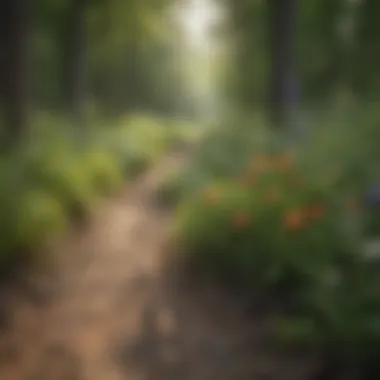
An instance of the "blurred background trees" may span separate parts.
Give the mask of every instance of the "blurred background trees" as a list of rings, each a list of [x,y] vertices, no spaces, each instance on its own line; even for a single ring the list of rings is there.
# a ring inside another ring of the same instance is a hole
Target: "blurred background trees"
[[[28,99],[33,110],[49,109],[70,114],[83,123],[83,114],[95,113],[114,116],[135,109],[148,109],[163,113],[190,111],[199,100],[189,88],[189,79],[183,68],[198,65],[191,56],[183,53],[184,35],[177,18],[171,12],[172,6],[185,7],[186,0],[108,0],[72,0],[6,0],[3,5],[1,26],[3,106],[7,109],[5,115],[16,135],[25,122]],[[279,122],[300,99],[303,105],[335,102],[352,97],[362,100],[375,100],[379,93],[379,76],[375,73],[380,59],[377,47],[380,31],[377,23],[380,7],[376,0],[307,0],[301,1],[221,0],[212,2],[217,8],[226,10],[227,16],[214,29],[218,43],[223,45],[224,54],[219,54],[212,64],[210,58],[201,64],[196,81],[202,86],[218,73],[218,87],[213,89],[235,104],[250,109],[270,105],[270,116]]]
[[[263,106],[271,99],[271,114],[278,114],[279,98],[283,98],[282,102],[291,102],[291,98],[300,98],[304,106],[329,104],[353,97],[358,101],[375,101],[379,95],[379,75],[377,69],[380,58],[376,46],[380,36],[380,30],[377,23],[380,13],[380,4],[375,0],[308,0],[298,1],[224,0],[230,15],[228,28],[233,37],[234,50],[233,59],[234,70],[229,71],[230,75],[223,78],[223,85],[230,98],[247,108],[255,108]]]
[[[183,111],[184,87],[178,62],[178,48],[181,43],[181,31],[176,20],[169,16],[170,0],[112,0],[108,1],[86,0],[21,0],[13,1],[7,0],[2,6],[1,38],[2,56],[2,105],[9,129],[16,135],[26,127],[28,109],[34,111],[49,110],[65,114],[77,122],[84,123],[84,116],[96,111],[98,115],[124,115],[128,110],[148,109],[164,114]]]

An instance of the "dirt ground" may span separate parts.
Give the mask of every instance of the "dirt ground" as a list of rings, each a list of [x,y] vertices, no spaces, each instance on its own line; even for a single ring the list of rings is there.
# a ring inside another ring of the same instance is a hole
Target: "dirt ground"
[[[275,356],[268,347],[268,318],[258,317],[253,319],[244,300],[230,295],[213,285],[182,276],[180,270],[167,265],[168,244],[171,236],[171,213],[158,205],[154,196],[154,188],[182,161],[174,156],[168,156],[117,197],[108,200],[98,209],[84,230],[62,239],[51,253],[53,264],[47,271],[28,279],[26,286],[13,287],[4,292],[2,303],[9,312],[7,323],[0,333],[0,380],[199,380],[306,379],[310,364]]]

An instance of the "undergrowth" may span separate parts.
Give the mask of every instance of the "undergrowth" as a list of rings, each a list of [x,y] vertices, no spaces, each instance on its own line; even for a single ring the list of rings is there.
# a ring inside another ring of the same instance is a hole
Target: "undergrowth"
[[[281,301],[284,306],[276,327],[278,341],[319,351],[341,363],[349,363],[363,371],[377,366],[376,353],[380,348],[380,282],[379,253],[367,255],[367,242],[378,233],[380,193],[379,157],[375,142],[379,136],[376,118],[361,114],[363,121],[360,128],[351,121],[360,119],[357,114],[349,113],[339,120],[323,120],[319,129],[312,128],[306,137],[298,141],[268,129],[258,120],[249,121],[245,119],[225,122],[210,131],[205,138],[198,154],[185,170],[169,179],[163,189],[168,198],[178,206],[175,228],[185,258],[207,273],[239,286],[243,290]]]
[[[166,151],[171,148],[171,142],[184,128],[174,123],[147,115],[132,115],[116,125],[97,126],[81,131],[74,130],[70,124],[59,118],[48,115],[39,115],[33,122],[33,132],[28,141],[20,144],[17,149],[7,149],[0,157],[0,180],[2,184],[0,192],[0,269],[3,271],[17,263],[35,259],[45,246],[46,242],[65,231],[72,220],[81,219],[90,213],[103,197],[111,195],[135,177],[140,172],[151,165]]]

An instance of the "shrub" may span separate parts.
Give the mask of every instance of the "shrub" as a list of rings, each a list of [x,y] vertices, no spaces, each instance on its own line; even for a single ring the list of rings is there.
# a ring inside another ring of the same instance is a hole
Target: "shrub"
[[[340,124],[322,123],[298,144],[288,142],[279,134],[275,135],[253,125],[231,124],[213,130],[202,144],[199,155],[181,176],[166,184],[182,201],[178,210],[177,229],[186,258],[208,272],[236,283],[255,294],[259,291],[270,299],[280,299],[285,307],[278,323],[278,339],[320,350],[341,364],[349,361],[354,367],[367,368],[377,366],[375,354],[380,348],[380,302],[378,298],[380,273],[378,264],[379,252],[370,258],[363,254],[363,245],[368,237],[378,236],[380,223],[378,201],[372,199],[379,180],[378,153],[374,147],[378,130],[373,122],[365,124],[366,117],[355,119],[350,111],[346,118],[341,118]],[[352,120],[365,120],[361,129]]]
[[[40,188],[31,183],[29,179],[26,175],[26,165],[23,165],[21,160],[3,158],[1,164],[0,177],[3,184],[0,193],[0,205],[1,209],[0,220],[1,232],[0,249],[1,255],[0,262],[0,266],[3,267],[16,261],[27,254],[32,250],[41,248],[41,244],[49,237],[64,230],[67,222],[66,211],[60,201],[50,192],[46,189]]]
[[[122,163],[127,174],[136,174],[140,172],[157,159],[164,152],[168,145],[166,127],[153,118],[141,115],[133,115],[122,121],[121,122],[112,144],[113,149],[118,153],[118,157]]]
[[[95,128],[85,131],[77,131],[66,125],[61,119],[45,115],[39,115],[29,141],[19,149],[12,149],[0,157],[0,180],[2,184],[0,192],[0,270],[13,263],[28,258],[33,258],[50,237],[64,230],[70,219],[85,216],[94,208],[102,196],[111,194],[124,184],[126,169],[128,178],[134,168],[148,165],[163,152],[166,146],[165,128],[153,118],[144,117],[129,119],[127,128]],[[115,141],[119,150],[115,150]]]
[[[45,190],[39,189],[29,189],[18,202],[15,210],[14,221],[15,242],[21,250],[33,250],[41,248],[41,244],[51,237],[64,231],[68,221],[65,209],[60,201],[56,197]]]
[[[184,205],[180,215],[180,227],[186,248],[196,255],[197,260],[202,260],[215,270],[235,272],[235,276],[249,285],[267,284],[271,287],[281,287],[297,280],[318,281],[319,276],[339,259],[351,254],[353,238],[348,239],[342,224],[343,211],[335,199],[323,185],[304,176],[290,155],[281,154],[277,156],[254,156],[250,165],[239,177],[221,183],[211,184]]]
[[[370,368],[378,373],[380,369],[377,358],[377,354],[380,348],[380,302],[378,296],[380,289],[378,264],[358,260],[347,266],[337,267],[325,281],[320,281],[311,288],[297,290],[297,303],[293,313],[279,320],[277,324],[277,338],[286,343],[295,344],[301,348],[307,347],[320,350],[331,361],[337,360],[339,365],[344,368],[348,362],[350,366],[365,372]]]
[[[122,167],[115,157],[108,151],[104,149],[93,149],[84,154],[84,166],[88,171],[91,174],[93,187],[100,195],[107,195],[111,194],[116,190],[121,187],[125,179],[123,175]]]
[[[96,203],[99,197],[99,193],[92,184],[92,173],[89,171],[85,161],[79,154],[69,150],[66,154],[46,154],[45,157],[42,151],[40,156],[35,158],[33,162],[33,158],[28,165],[28,172],[33,181],[39,186],[43,187],[57,196],[59,200],[63,203],[70,214],[80,216],[90,211]]]

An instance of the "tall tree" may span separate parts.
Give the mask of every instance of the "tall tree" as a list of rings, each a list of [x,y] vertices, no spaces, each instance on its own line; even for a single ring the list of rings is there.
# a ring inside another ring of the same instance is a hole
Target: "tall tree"
[[[1,7],[1,26],[2,60],[1,64],[2,84],[3,88],[2,91],[4,110],[4,114],[7,130],[7,134],[14,140],[18,140],[27,129],[28,109],[28,71],[29,45],[28,45],[30,5],[30,0],[4,0]]]
[[[271,60],[272,66],[270,111],[275,125],[284,125],[291,122],[291,118],[298,100],[298,85],[296,75],[296,45],[296,24],[297,0],[270,0],[269,7],[269,13],[271,22],[268,24],[271,30],[271,39],[272,53]]]
[[[83,111],[85,96],[86,57],[86,12],[87,0],[71,0],[63,30],[65,42],[63,52],[64,56],[62,60],[63,65],[62,69],[64,73],[63,77],[64,81],[63,85],[66,108],[66,110],[73,119],[73,121],[79,124],[84,122],[83,115]]]
[[[380,93],[380,78],[377,74],[380,61],[379,47],[380,33],[379,23],[380,11],[380,2],[377,0],[365,0],[361,2],[357,12],[357,25],[354,39],[353,70],[353,84],[355,93],[362,98],[367,98]]]

